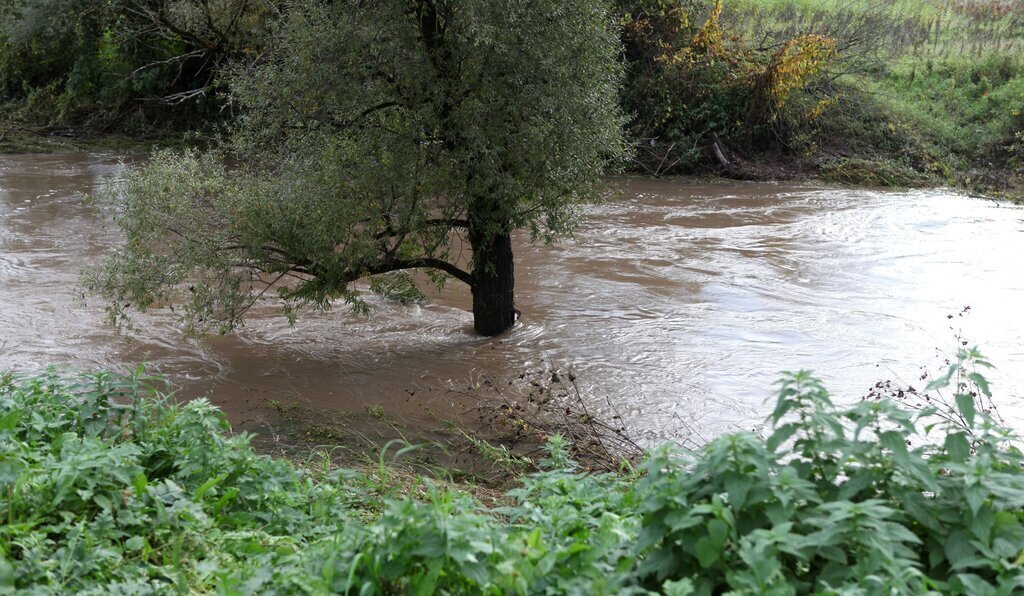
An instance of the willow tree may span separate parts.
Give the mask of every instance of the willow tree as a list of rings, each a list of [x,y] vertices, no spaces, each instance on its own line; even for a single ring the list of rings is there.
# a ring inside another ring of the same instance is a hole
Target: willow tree
[[[550,240],[572,228],[581,201],[593,196],[600,174],[624,151],[616,92],[621,78],[617,33],[604,0],[338,0],[297,6],[283,19],[272,49],[256,63],[231,73],[231,104],[239,116],[231,140],[216,153],[156,156],[148,165],[129,174],[115,192],[127,243],[90,278],[89,285],[107,295],[116,309],[170,304],[193,325],[231,329],[260,298],[276,298],[288,314],[303,306],[329,307],[337,299],[360,305],[356,281],[415,268],[426,269],[437,283],[453,278],[471,286],[475,329],[486,336],[501,333],[514,323],[512,232],[526,228],[534,240]]]

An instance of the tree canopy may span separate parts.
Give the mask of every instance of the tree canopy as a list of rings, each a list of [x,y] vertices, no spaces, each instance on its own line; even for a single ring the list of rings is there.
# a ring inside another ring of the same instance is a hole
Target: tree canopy
[[[281,22],[270,51],[253,64],[238,66],[230,75],[230,103],[241,114],[229,143],[209,153],[159,154],[113,191],[127,243],[92,276],[88,285],[110,297],[116,315],[126,306],[173,305],[195,329],[230,329],[241,322],[247,309],[260,298],[276,297],[290,316],[301,306],[329,307],[337,298],[362,305],[353,283],[361,278],[414,268],[428,268],[438,283],[453,277],[472,286],[475,327],[483,335],[499,334],[514,323],[512,231],[526,228],[534,239],[550,240],[572,229],[580,202],[592,196],[601,173],[625,152],[617,93],[621,77],[617,29],[603,0],[391,0],[370,3],[355,0],[297,6]],[[468,245],[472,258],[460,256]]]

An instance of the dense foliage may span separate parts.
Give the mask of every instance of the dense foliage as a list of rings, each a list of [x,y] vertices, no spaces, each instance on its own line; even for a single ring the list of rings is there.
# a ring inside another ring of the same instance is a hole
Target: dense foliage
[[[806,373],[788,374],[781,383],[767,441],[751,433],[726,434],[694,454],[661,447],[632,475],[584,474],[566,457],[564,440],[552,436],[543,470],[524,476],[499,509],[487,510],[466,493],[424,478],[402,496],[383,468],[376,475],[346,470],[305,470],[255,453],[245,435],[232,435],[220,413],[206,399],[180,404],[150,388],[158,382],[139,373],[126,379],[103,373],[69,378],[52,373],[35,377],[3,376],[0,391],[0,586],[23,593],[138,593],[176,591],[236,593],[650,593],[686,594],[903,593],[1012,594],[1024,589],[1024,457],[1009,433],[978,408],[969,391],[989,391],[976,369],[984,360],[971,350],[931,387],[953,391],[953,408],[937,419],[881,399],[836,408],[819,382]]]
[[[128,176],[128,182],[116,190],[119,219],[128,242],[96,277],[94,286],[117,304],[187,306],[179,311],[194,325],[234,327],[252,303],[263,296],[281,298],[289,315],[298,306],[329,307],[336,298],[359,304],[355,280],[420,267],[471,286],[475,329],[491,336],[509,328],[515,320],[511,232],[525,228],[536,238],[548,239],[571,229],[579,203],[595,195],[595,184],[624,151],[617,94],[620,75],[615,32],[602,0],[577,1],[569,8],[561,1],[391,0],[372,3],[353,1],[314,3],[292,10],[280,25],[273,49],[260,63],[233,73],[230,97],[243,110],[229,146],[207,155],[160,156]],[[242,163],[230,169],[223,165],[227,154]]]
[[[828,69],[836,59],[837,39],[823,34],[798,34],[759,49],[727,30],[722,21],[724,2],[637,0],[620,2],[622,30],[628,76],[623,95],[624,108],[634,116],[628,127],[639,146],[638,163],[654,174],[693,170],[712,165],[707,148],[713,135],[720,136],[736,148],[767,150],[793,148],[795,135],[806,131],[834,100],[835,90],[826,83]]]
[[[219,71],[231,61],[255,56],[265,44],[268,26],[276,14],[276,3],[271,0],[0,0],[0,104],[16,99],[20,118],[39,125],[85,124],[95,129],[143,130],[153,127],[196,127],[218,116],[220,104],[215,98]]]
[[[628,128],[639,147],[637,165],[651,173],[694,172],[718,166],[708,148],[715,133],[738,160],[756,163],[730,174],[756,177],[774,174],[757,170],[758,162],[820,173],[841,182],[901,185],[944,182],[1019,193],[1021,179],[1014,174],[1022,153],[1015,143],[1024,92],[1024,5],[994,0],[955,2],[920,0],[835,2],[831,0],[710,1],[619,0],[628,70],[622,103],[634,117]]]
[[[1021,167],[1024,151],[1017,140],[1024,103],[1024,3],[1002,0],[852,0],[731,0],[722,15],[723,26],[741,38],[769,48],[797,35],[822,35],[836,40],[836,54],[830,65],[808,90],[828,91],[833,99],[790,138],[789,153],[806,156],[817,171],[836,181],[907,186],[929,183],[956,184],[982,192],[1000,192],[1009,197],[1024,198],[1024,180]]]

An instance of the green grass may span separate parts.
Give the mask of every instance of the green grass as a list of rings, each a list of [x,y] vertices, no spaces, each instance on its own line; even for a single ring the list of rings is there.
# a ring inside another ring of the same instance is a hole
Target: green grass
[[[989,364],[975,351],[964,351],[947,373],[933,382],[923,411],[880,399],[837,408],[821,384],[807,373],[787,374],[781,382],[767,440],[749,432],[723,435],[696,453],[660,447],[632,474],[584,474],[568,456],[564,439],[551,436],[548,458],[489,509],[465,490],[438,478],[400,476],[382,458],[378,469],[360,471],[271,459],[252,450],[248,436],[232,434],[222,415],[205,399],[179,405],[161,391],[161,381],[142,375],[0,376],[0,591],[24,593],[310,593],[490,593],[670,594],[919,593],[1010,594],[1024,588],[1024,457],[1011,433],[991,418],[989,388],[979,371]]]
[[[1015,134],[1024,131],[1024,57],[993,53],[975,59],[961,58],[940,59],[922,58],[908,58],[895,65],[886,76],[864,81],[866,87],[883,98],[894,118],[903,121],[917,136],[920,143],[933,160],[946,162],[961,178],[971,176],[974,168],[983,169],[1003,168],[1010,175],[1015,151],[1011,149]]]
[[[991,51],[1018,53],[1024,50],[1024,5],[1012,0],[726,0],[722,18],[738,33],[751,37],[757,37],[767,30],[791,35],[806,32],[842,31],[844,27],[868,17],[878,25],[873,32],[887,36],[886,49],[899,55],[907,54],[948,57],[967,54],[978,55]]]
[[[1024,116],[1024,3],[1001,0],[858,0],[851,2],[835,0],[727,0],[722,22],[750,43],[768,45],[802,33],[819,33],[836,38],[840,49],[832,72],[843,73],[834,79],[835,105],[820,118],[817,132],[810,135],[810,152],[819,147],[847,159],[825,162],[821,175],[835,181],[877,183],[892,180],[893,184],[932,183],[956,185],[980,192],[1000,194],[1010,198],[1024,198]],[[872,169],[879,170],[880,176],[870,175]]]

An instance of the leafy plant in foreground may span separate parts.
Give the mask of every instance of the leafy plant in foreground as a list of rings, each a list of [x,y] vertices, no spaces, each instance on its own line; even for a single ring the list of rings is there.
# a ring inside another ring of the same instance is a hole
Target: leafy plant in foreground
[[[487,510],[468,493],[420,477],[414,496],[401,496],[388,472],[340,470],[312,473],[254,452],[246,435],[233,435],[221,414],[205,399],[178,405],[140,370],[126,378],[104,373],[67,377],[51,372],[31,378],[0,375],[0,590],[28,593],[348,593],[797,594],[923,593],[1012,594],[1024,589],[1024,473],[1014,436],[968,397],[989,389],[983,377],[959,376],[985,360],[970,349],[931,388],[948,383],[957,417],[905,410],[884,399],[837,408],[819,381],[805,372],[787,374],[780,383],[768,440],[747,432],[721,436],[698,452],[657,448],[634,475],[585,473],[569,456],[567,440],[553,435],[541,471],[523,476],[498,509]]]
[[[780,384],[778,404],[770,419],[775,430],[766,442],[747,432],[719,437],[698,454],[680,454],[662,448],[645,464],[646,478],[641,482],[643,523],[639,547],[651,550],[637,571],[650,588],[667,579],[689,578],[698,593],[716,593],[724,589],[781,594],[812,592],[919,593],[933,591],[961,593],[1011,593],[1024,587],[1024,525],[1024,476],[1021,472],[1022,455],[1008,431],[996,424],[987,413],[975,411],[969,393],[956,398],[968,428],[942,424],[945,436],[932,436],[939,426],[927,424],[932,412],[910,413],[887,401],[867,401],[845,409],[836,408],[818,380],[805,372],[788,374]],[[977,353],[964,353],[961,360],[972,359]]]

